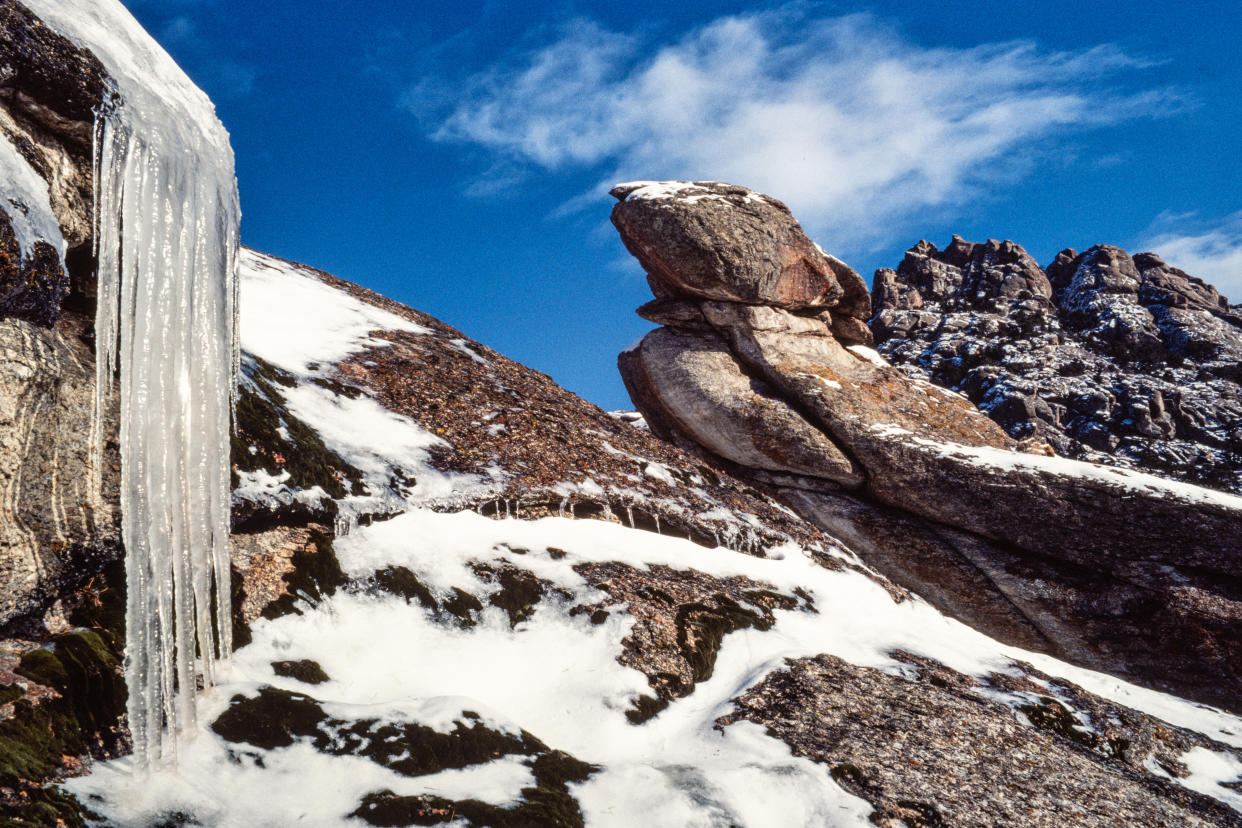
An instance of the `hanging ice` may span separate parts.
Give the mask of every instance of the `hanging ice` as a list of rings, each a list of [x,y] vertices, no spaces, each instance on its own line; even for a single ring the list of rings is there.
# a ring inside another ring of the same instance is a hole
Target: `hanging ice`
[[[177,734],[194,726],[196,685],[212,685],[217,664],[231,654],[229,547],[229,423],[237,372],[236,301],[235,276],[240,215],[230,141],[210,102],[116,0],[23,0],[42,20],[97,56],[115,81],[117,97],[100,113],[96,131],[96,236],[98,263],[96,458],[103,442],[102,420],[119,368],[122,532],[126,553],[128,600],[125,669],[129,692],[128,713],[138,768],[175,760]]]

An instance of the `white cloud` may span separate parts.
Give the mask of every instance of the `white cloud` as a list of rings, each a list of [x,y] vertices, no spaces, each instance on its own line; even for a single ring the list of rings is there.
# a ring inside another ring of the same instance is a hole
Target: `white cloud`
[[[1067,132],[1171,108],[1178,102],[1170,92],[1123,94],[1105,86],[1118,72],[1144,65],[1108,45],[1076,53],[1042,51],[1026,41],[957,49],[919,47],[868,15],[812,19],[788,7],[780,11],[723,17],[672,42],[654,45],[581,19],[560,28],[541,44],[467,80],[433,130],[434,138],[481,146],[500,157],[546,172],[589,172],[605,183],[636,178],[720,179],[747,185],[782,198],[825,243],[842,244],[892,232],[891,221],[928,208],[961,208],[990,183],[1024,173]]]
[[[1144,235],[1135,249],[1154,251],[1170,264],[1210,283],[1233,302],[1242,301],[1242,210],[1209,224],[1193,215],[1164,214],[1157,219]]]

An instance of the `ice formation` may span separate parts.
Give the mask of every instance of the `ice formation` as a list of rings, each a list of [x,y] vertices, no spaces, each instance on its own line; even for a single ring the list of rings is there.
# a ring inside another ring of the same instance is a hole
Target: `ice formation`
[[[230,416],[238,365],[235,280],[240,214],[231,146],[211,103],[116,0],[25,0],[45,22],[98,57],[114,80],[116,95],[99,114],[95,137],[96,237],[98,260],[96,459],[101,457],[105,417],[119,369],[122,533],[126,554],[128,600],[125,669],[136,767],[175,762],[177,733],[194,731],[196,687],[213,685],[217,663],[231,654],[229,554]]]

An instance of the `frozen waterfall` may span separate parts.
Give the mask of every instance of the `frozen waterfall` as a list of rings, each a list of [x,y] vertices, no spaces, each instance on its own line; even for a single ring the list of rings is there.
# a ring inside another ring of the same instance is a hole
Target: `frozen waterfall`
[[[194,728],[196,689],[213,685],[218,663],[231,655],[229,539],[231,406],[237,377],[236,268],[240,216],[231,146],[210,102],[116,0],[23,0],[50,26],[96,54],[116,82],[116,97],[99,113],[95,141],[98,276],[96,425],[93,440],[97,463],[102,456],[103,426],[119,370],[122,534],[126,552],[128,602],[125,668],[135,765],[140,768],[176,761],[177,736]]]

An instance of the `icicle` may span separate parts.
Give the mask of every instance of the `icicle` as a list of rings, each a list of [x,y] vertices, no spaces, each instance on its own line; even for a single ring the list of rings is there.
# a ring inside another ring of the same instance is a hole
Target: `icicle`
[[[566,517],[566,507],[570,499],[566,496],[561,499],[558,510],[558,516],[562,518]]]
[[[506,520],[511,518],[510,501],[507,497],[504,502],[505,502],[505,518]]]
[[[613,514],[611,510],[610,504],[606,499],[603,504],[603,518],[608,521],[613,521]]]
[[[576,500],[570,502],[569,507],[570,518],[576,520]]]
[[[94,184],[94,251],[97,257],[96,394],[90,441],[93,496],[100,502],[107,423],[119,397],[121,535],[126,552],[127,598],[125,672],[135,767],[143,769],[176,759],[178,733],[194,731],[196,685],[213,686],[219,663],[231,656],[230,521],[230,421],[239,369],[237,264],[240,212],[231,146],[210,102],[117,0],[23,0],[47,25],[96,54],[112,80],[92,132]]]
[[[660,519],[658,513],[653,513],[654,521],[657,534],[662,534],[660,524]]]
[[[629,525],[631,529],[635,529],[635,523],[632,506],[633,505],[627,504],[626,509]]]

